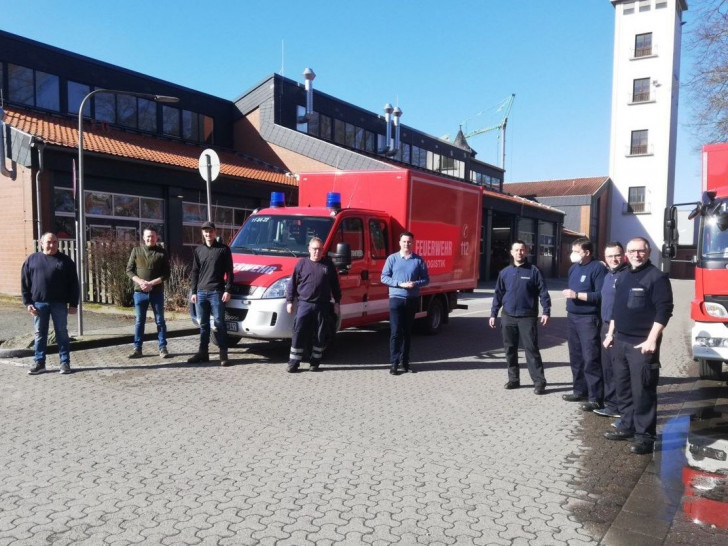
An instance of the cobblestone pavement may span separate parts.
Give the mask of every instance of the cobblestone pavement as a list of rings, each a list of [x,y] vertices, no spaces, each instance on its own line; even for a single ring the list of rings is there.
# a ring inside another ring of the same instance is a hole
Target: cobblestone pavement
[[[197,339],[190,336],[170,341],[171,359],[127,360],[128,345],[73,352],[74,375],[26,375],[31,358],[0,360],[0,545],[49,544],[235,544],[597,544],[604,539],[643,476],[651,457],[629,455],[625,444],[601,439],[610,422],[560,400],[572,384],[565,339],[565,307],[558,290],[552,291],[555,315],[540,337],[549,385],[545,396],[535,396],[524,368],[521,390],[504,391],[506,376],[499,333],[486,327],[491,292],[482,289],[469,297],[470,310],[457,311],[438,336],[415,336],[412,352],[418,373],[392,377],[387,372],[388,329],[386,325],[369,330],[343,332],[318,373],[285,374],[288,346],[281,343],[245,343],[231,350],[234,366],[190,365],[185,360],[196,350]],[[690,373],[685,334],[689,320],[676,320],[668,327],[663,354],[668,391]],[[690,312],[688,290],[675,314]]]

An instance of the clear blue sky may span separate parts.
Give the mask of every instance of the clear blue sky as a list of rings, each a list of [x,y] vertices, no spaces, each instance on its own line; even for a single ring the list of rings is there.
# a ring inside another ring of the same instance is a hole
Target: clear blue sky
[[[275,71],[302,82],[301,72],[309,65],[316,73],[316,89],[380,114],[386,101],[401,106],[403,123],[436,136],[456,134],[459,124],[466,120],[468,131],[497,124],[501,115],[494,108],[512,93],[517,94],[508,123],[506,170],[506,182],[608,175],[614,9],[609,0],[393,0],[343,1],[243,0],[152,2],[135,0],[108,2],[35,0],[27,2],[5,0],[1,11],[0,29],[227,99],[234,99]],[[697,200],[700,184],[699,144],[681,122],[679,135],[675,201]],[[481,160],[498,164],[496,131],[469,140]],[[686,92],[681,94],[680,120],[690,119]],[[684,49],[682,73],[684,81],[691,60]],[[689,26],[692,12],[688,11],[685,18]]]

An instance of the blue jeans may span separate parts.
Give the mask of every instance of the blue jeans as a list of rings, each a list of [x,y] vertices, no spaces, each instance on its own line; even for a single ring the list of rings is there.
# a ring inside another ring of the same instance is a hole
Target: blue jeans
[[[34,357],[35,361],[45,364],[49,323],[52,317],[60,359],[60,362],[70,364],[70,341],[67,328],[68,305],[66,303],[54,302],[34,302],[33,304],[39,315],[34,317],[35,352]]]
[[[604,398],[604,392],[601,362],[600,336],[601,318],[594,314],[582,315],[567,312],[567,326],[569,354],[573,380],[573,394],[588,397],[589,401],[602,403]]]
[[[135,348],[141,349],[143,343],[147,311],[150,303],[151,304],[157,328],[159,349],[165,348],[167,344],[166,337],[166,323],[164,317],[164,292],[150,292],[148,293],[135,291],[133,297],[134,301],[136,322],[135,321],[134,342]]]
[[[409,367],[410,353],[410,343],[412,327],[414,323],[414,318],[418,304],[418,298],[401,298],[393,297],[389,299],[390,321],[390,365],[394,371],[400,363],[404,367]]]
[[[198,290],[197,295],[197,313],[200,323],[200,343],[199,352],[204,353],[208,352],[210,337],[210,317],[212,316],[215,324],[218,346],[221,352],[227,350],[227,336],[225,318],[225,305],[222,301],[222,292],[212,291],[204,291]]]

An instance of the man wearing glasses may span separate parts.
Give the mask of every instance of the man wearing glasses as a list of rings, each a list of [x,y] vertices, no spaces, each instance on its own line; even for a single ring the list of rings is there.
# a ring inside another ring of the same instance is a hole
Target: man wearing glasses
[[[610,440],[634,440],[629,450],[635,454],[653,453],[656,434],[657,404],[657,386],[659,378],[659,352],[663,331],[673,313],[673,297],[669,278],[649,261],[650,245],[646,238],[638,237],[629,241],[626,251],[630,266],[619,278],[616,285],[615,302],[609,329],[603,343],[605,347],[613,346],[613,359],[616,389],[621,422],[615,431],[606,432],[604,436]]]
[[[324,348],[327,321],[330,314],[330,302],[333,295],[334,303],[334,312],[337,316],[340,311],[341,291],[337,271],[331,259],[323,255],[323,241],[317,237],[312,237],[308,244],[309,258],[301,258],[296,265],[286,291],[287,312],[292,315],[295,301],[297,306],[292,335],[292,341],[287,370],[290,374],[297,372],[304,354],[305,349],[313,337],[313,344],[310,360],[310,371],[318,371]]]
[[[615,300],[616,285],[619,274],[627,268],[629,264],[624,261],[624,248],[620,242],[608,242],[605,247],[604,257],[608,270],[605,276],[601,292],[601,317],[602,321],[601,332],[602,340],[608,331]],[[612,348],[601,346],[601,361],[604,389],[604,408],[591,408],[588,404],[582,405],[582,409],[593,412],[599,415],[612,418],[619,418],[619,414],[616,395],[612,359]]]

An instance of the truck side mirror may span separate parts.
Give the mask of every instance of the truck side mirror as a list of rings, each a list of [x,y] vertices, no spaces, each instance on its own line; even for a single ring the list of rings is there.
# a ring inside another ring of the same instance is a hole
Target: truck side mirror
[[[332,257],[335,267],[341,272],[346,271],[350,268],[351,264],[351,253],[350,244],[343,242],[337,244],[335,253]]]
[[[668,258],[674,256],[666,256],[665,253],[666,247],[671,247],[677,244],[679,236],[677,213],[677,207],[673,205],[666,208],[664,216],[664,234],[663,257]]]
[[[663,244],[661,254],[664,259],[672,259],[676,258],[677,254],[676,244]]]

